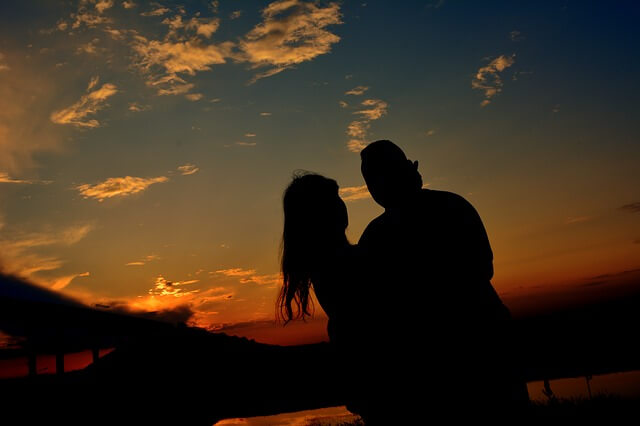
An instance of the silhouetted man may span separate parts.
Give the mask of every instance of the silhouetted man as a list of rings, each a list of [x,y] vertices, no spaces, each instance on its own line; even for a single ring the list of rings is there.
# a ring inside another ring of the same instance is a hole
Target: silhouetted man
[[[371,317],[383,318],[366,332],[371,333],[370,355],[378,367],[371,372],[382,380],[370,383],[371,393],[369,400],[375,417],[394,416],[401,408],[419,411],[427,407],[448,412],[471,404],[492,413],[509,402],[512,397],[522,402],[526,388],[523,382],[513,379],[512,362],[505,344],[505,325],[511,316],[490,283],[493,274],[492,251],[482,221],[473,206],[462,197],[450,192],[424,189],[417,162],[410,162],[399,147],[386,139],[370,143],[361,153],[363,177],[374,200],[386,211],[371,222],[362,235],[358,245],[368,257],[366,300]],[[409,392],[409,382],[418,387]],[[381,408],[385,404],[392,409]]]

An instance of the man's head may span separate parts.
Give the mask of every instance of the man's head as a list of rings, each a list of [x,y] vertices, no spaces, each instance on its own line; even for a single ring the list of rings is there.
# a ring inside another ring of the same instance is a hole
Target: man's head
[[[399,147],[389,140],[378,140],[370,144],[361,151],[361,170],[369,191],[376,202],[386,208],[393,207],[420,190],[422,186],[422,178],[417,170],[418,162],[413,162],[407,159],[404,153]]]

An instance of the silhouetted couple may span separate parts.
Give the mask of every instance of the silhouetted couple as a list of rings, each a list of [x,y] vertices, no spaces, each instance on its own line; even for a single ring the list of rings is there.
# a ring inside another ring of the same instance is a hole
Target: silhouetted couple
[[[510,314],[491,285],[493,255],[482,221],[473,206],[458,194],[424,188],[417,162],[410,162],[399,147],[386,139],[370,143],[361,153],[361,170],[371,196],[386,210],[368,225],[357,245],[352,245],[344,234],[348,224],[347,210],[335,181],[316,174],[305,174],[295,177],[284,193],[284,221],[282,267],[284,282],[278,304],[286,321],[309,316],[311,287],[329,318],[328,330],[331,343],[336,349],[342,383],[336,385],[346,389],[348,396],[347,408],[363,417],[367,424],[422,424],[445,415],[448,423],[458,419],[508,419],[528,402],[526,384],[520,378],[510,339]],[[313,376],[313,365],[308,372],[291,372],[294,380]]]

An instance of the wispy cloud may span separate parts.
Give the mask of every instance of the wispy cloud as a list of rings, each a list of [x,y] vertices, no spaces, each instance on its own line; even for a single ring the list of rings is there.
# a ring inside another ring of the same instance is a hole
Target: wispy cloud
[[[2,71],[6,71],[10,70],[10,68],[4,61],[4,56],[0,51],[0,72]]]
[[[253,147],[257,145],[257,142],[251,142],[239,141],[235,143],[236,145],[241,146],[249,147]]]
[[[90,28],[94,28],[102,24],[112,23],[112,20],[101,13],[111,7],[109,4],[110,2],[100,1],[94,5],[94,9],[88,8],[88,2],[80,1],[77,12],[70,15],[71,21],[71,28],[75,30],[85,26]],[[62,31],[66,30],[68,24],[64,21],[58,21],[57,28]]]
[[[330,3],[325,7],[319,6],[315,3],[298,0],[279,0],[272,3],[262,10],[263,22],[254,27],[239,43],[239,47],[242,53],[236,60],[249,62],[253,68],[266,67],[272,68],[256,75],[251,82],[266,77],[274,75],[290,67],[313,59],[318,56],[330,52],[332,45],[339,41],[340,37],[326,30],[326,26],[342,24],[339,3]]]
[[[524,39],[524,37],[521,32],[517,30],[514,30],[510,32],[509,35],[510,40],[516,42],[520,41]]]
[[[129,262],[124,265],[126,266],[143,266],[148,263],[152,261],[160,259],[161,258],[157,255],[153,254],[152,255],[148,255],[146,256],[141,260]]]
[[[387,112],[388,104],[384,101],[377,99],[366,99],[361,104],[364,109],[357,110],[352,114],[361,115],[361,119],[353,121],[348,125],[347,132],[351,139],[348,142],[347,146],[350,151],[356,153],[360,152],[367,144],[367,133],[370,126],[370,122],[377,120],[384,116]]]
[[[101,50],[101,49],[98,45],[101,39],[97,38],[93,38],[90,42],[84,44],[80,44],[76,49],[76,54],[83,54],[81,53],[90,54],[98,54]]]
[[[129,103],[128,108],[129,111],[136,112],[140,112],[149,110],[152,107],[149,105],[144,105],[137,102],[131,102],[133,103]]]
[[[256,137],[257,135],[253,133],[247,133],[243,136],[251,138],[252,137]]]
[[[568,217],[565,221],[564,223],[568,225],[573,224],[586,222],[591,220],[592,218],[589,216],[577,216],[573,217]]]
[[[52,279],[48,287],[54,290],[61,290],[68,286],[75,278],[82,277],[87,277],[91,275],[88,271],[83,273],[73,274],[60,277]]]
[[[123,1],[122,2],[122,7],[126,9],[131,9],[137,6],[136,2],[125,0]]]
[[[80,185],[75,188],[82,194],[85,199],[92,198],[96,199],[101,202],[108,198],[129,196],[146,190],[151,185],[157,183],[167,182],[170,178],[163,176],[152,178],[144,178],[138,177],[127,176],[123,177],[118,177],[110,178],[103,182],[94,185],[86,184]]]
[[[71,246],[82,240],[94,227],[89,224],[82,224],[68,227],[58,231],[32,232],[9,232],[3,231],[3,236],[0,240],[0,269],[3,273],[11,274],[32,280],[37,283],[50,288],[61,289],[66,287],[74,278],[88,276],[88,272],[51,277],[51,272],[61,268],[66,262],[58,257],[40,253],[43,248]],[[44,271],[47,276],[39,275]]]
[[[212,65],[226,63],[225,57],[229,54],[232,44],[228,42],[218,45],[205,43],[196,37],[182,41],[164,40],[166,41],[150,40],[139,35],[134,37],[132,46],[137,58],[135,64],[147,78],[147,85],[156,89],[159,95],[174,95],[185,94],[195,86],[187,82],[180,74],[193,76],[198,72],[210,70]]]
[[[481,68],[477,71],[476,75],[472,81],[472,89],[483,90],[485,98],[481,103],[481,106],[486,106],[491,102],[492,98],[502,91],[503,83],[499,73],[510,67],[515,63],[515,53],[510,56],[501,55],[494,59],[487,65]]]
[[[636,202],[628,204],[627,204],[620,207],[619,209],[625,211],[632,213],[640,213],[640,202]]]
[[[180,166],[176,169],[181,172],[182,175],[191,175],[197,173],[199,170],[199,168],[192,164],[187,164]]]
[[[188,93],[190,94],[186,94],[185,97],[186,98],[191,101],[194,102],[198,101],[202,99],[204,95],[201,93]]]
[[[370,194],[366,185],[362,185],[364,186],[345,187],[339,188],[339,193],[343,200],[348,202],[351,201],[355,201],[368,198],[371,198],[371,194]]]
[[[90,91],[97,82],[94,77],[90,82],[87,91],[88,93],[82,96],[79,101],[68,107],[58,111],[54,111],[50,117],[51,121],[58,124],[68,124],[82,128],[95,128],[100,126],[98,119],[87,119],[87,116],[96,114],[100,110],[107,106],[106,100],[118,92],[116,85],[109,83],[103,84],[100,88]]]
[[[280,273],[268,274],[257,274],[255,269],[232,268],[228,269],[216,270],[215,273],[228,277],[235,278],[242,284],[253,283],[260,285],[276,285],[281,283],[282,277]]]
[[[243,12],[242,10],[235,10],[237,11],[233,11],[229,16],[229,19],[233,20],[236,19],[240,18],[242,16]]]
[[[113,0],[100,0],[95,4],[95,8],[100,14],[102,13],[106,10],[114,6]]]
[[[162,276],[158,276],[155,281],[155,284],[153,288],[149,289],[148,294],[152,295],[163,296],[167,296],[182,297],[189,294],[198,292],[198,290],[186,290],[181,287],[189,285],[199,282],[199,280],[177,281],[171,281],[166,279]]]
[[[428,137],[432,136],[436,134],[436,130],[435,129],[431,129],[427,131],[426,130],[425,135]]]
[[[260,112],[260,116],[267,117],[265,116],[270,116],[273,114],[270,112]]]
[[[9,174],[5,172],[0,172],[0,183],[21,184],[31,184],[35,182],[31,180],[29,180],[15,179],[9,176]]]
[[[363,94],[370,88],[366,86],[358,86],[354,88],[346,92],[345,91],[345,95],[354,95],[358,96]]]
[[[152,9],[148,11],[140,13],[141,16],[149,17],[152,16],[161,16],[171,11],[170,10],[170,9],[157,4],[156,4],[154,9]]]

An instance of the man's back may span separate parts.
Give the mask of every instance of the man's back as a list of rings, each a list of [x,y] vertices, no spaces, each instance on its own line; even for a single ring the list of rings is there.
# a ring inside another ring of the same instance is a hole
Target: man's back
[[[404,306],[412,310],[422,306],[420,316],[454,320],[488,315],[492,318],[504,318],[508,313],[490,284],[493,275],[492,252],[487,235],[481,220],[473,206],[461,196],[449,192],[423,189],[415,198],[401,207],[391,208],[370,223],[359,240],[359,247],[370,257],[370,285],[377,287],[368,289],[376,294],[381,290],[390,291],[404,299],[410,298]]]

